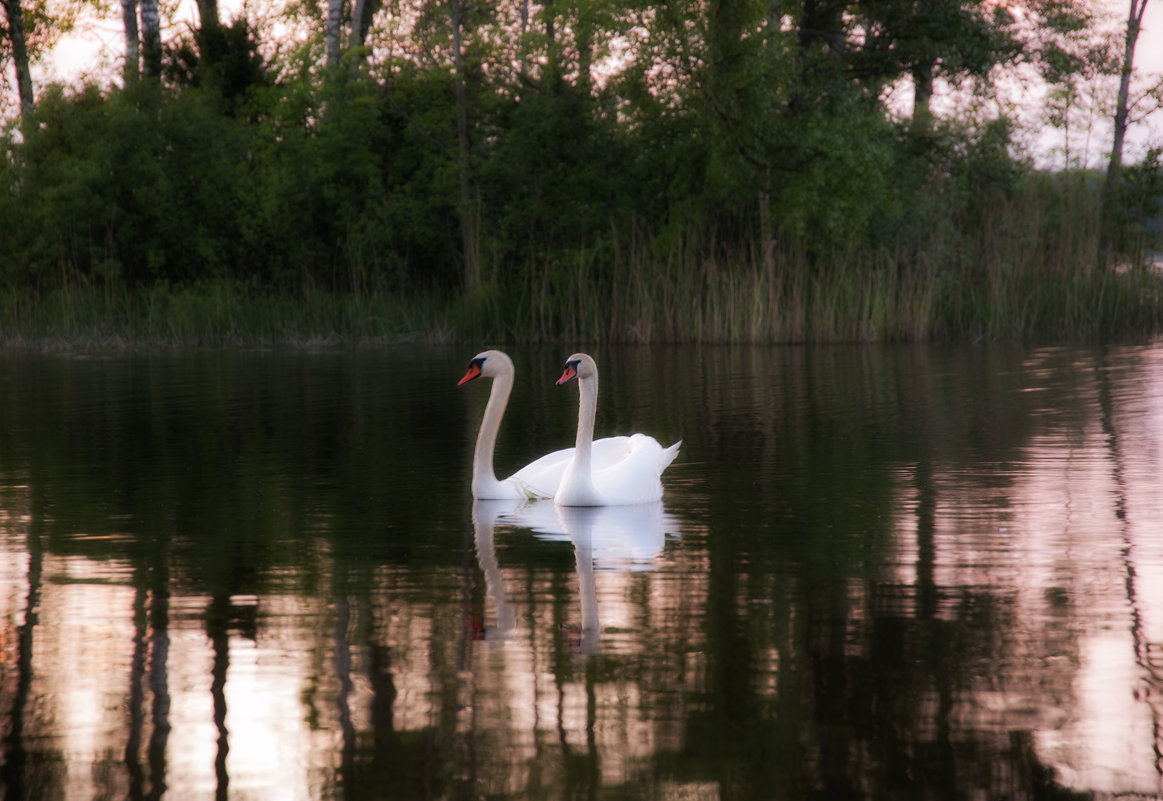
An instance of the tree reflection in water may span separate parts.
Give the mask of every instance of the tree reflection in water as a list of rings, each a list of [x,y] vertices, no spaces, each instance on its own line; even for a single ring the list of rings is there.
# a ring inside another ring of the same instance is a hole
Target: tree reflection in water
[[[628,350],[609,360],[611,393],[599,424],[631,430],[644,414],[661,434],[684,438],[683,458],[668,472],[666,505],[560,511],[550,503],[471,502],[465,492],[476,400],[429,390],[462,366],[459,349],[357,354],[263,354],[6,362],[0,389],[0,700],[5,798],[596,796],[718,798],[941,798],[1150,797],[1160,794],[1160,645],[1163,641],[1163,361],[1160,348],[1002,349],[927,348]],[[516,461],[571,430],[573,412],[533,370],[498,459]],[[560,355],[531,350],[514,358],[557,367]],[[660,391],[659,362],[682,396]]]

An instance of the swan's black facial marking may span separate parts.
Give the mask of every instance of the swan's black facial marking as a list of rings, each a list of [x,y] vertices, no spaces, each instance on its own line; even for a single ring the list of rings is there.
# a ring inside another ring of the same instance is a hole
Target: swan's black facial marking
[[[559,386],[564,384],[576,377],[577,377],[580,360],[573,360],[566,363],[563,373],[556,383]]]
[[[458,383],[458,387],[481,376],[483,371],[483,365],[486,359],[485,357],[478,357],[471,360],[468,370]]]

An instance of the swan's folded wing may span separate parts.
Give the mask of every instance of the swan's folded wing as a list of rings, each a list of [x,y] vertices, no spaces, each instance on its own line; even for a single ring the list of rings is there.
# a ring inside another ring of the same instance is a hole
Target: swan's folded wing
[[[630,450],[623,459],[603,469],[593,469],[593,484],[607,504],[630,504],[656,501],[662,498],[661,474],[676,457],[681,441],[665,448],[652,437],[636,433],[630,439]]]
[[[520,486],[526,495],[531,498],[552,498],[555,494],[567,465],[574,455],[575,448],[566,448],[544,455],[519,470],[506,480]],[[633,448],[632,437],[620,436],[600,439],[594,442],[592,446],[591,458],[594,471],[607,468],[626,458]]]
[[[591,469],[595,471],[608,468],[626,459],[633,450],[633,436],[617,436],[596,440],[592,443],[591,458]]]
[[[575,449],[569,448],[552,452],[537,459],[519,470],[506,480],[521,487],[529,498],[552,498],[557,489],[566,466],[572,457]]]

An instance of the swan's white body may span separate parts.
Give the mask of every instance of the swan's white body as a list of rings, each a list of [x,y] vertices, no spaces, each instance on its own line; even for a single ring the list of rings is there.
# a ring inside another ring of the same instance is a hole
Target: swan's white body
[[[557,383],[563,384],[576,377],[579,384],[580,401],[577,436],[573,456],[566,465],[554,498],[556,504],[562,506],[613,506],[655,502],[662,498],[663,491],[660,476],[676,456],[682,440],[664,449],[655,438],[642,434],[635,434],[627,438],[626,446],[617,459],[612,461],[605,455],[600,463],[595,457],[593,438],[598,390],[598,376],[595,362],[589,355],[579,353],[568,357],[564,373]]]
[[[511,360],[503,351],[487,350],[474,357],[465,375],[457,385],[462,385],[480,376],[491,377],[493,382],[475,446],[472,476],[472,493],[474,498],[485,500],[522,500],[553,497],[574,452],[573,448],[558,450],[541,457],[522,468],[504,480],[497,480],[493,464],[495,444],[514,381],[515,371]],[[629,437],[612,437],[595,442],[593,460],[601,466],[615,462],[630,448]]]

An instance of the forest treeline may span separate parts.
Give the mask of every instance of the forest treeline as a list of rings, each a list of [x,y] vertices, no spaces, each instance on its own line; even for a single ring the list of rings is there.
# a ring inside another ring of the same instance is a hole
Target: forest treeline
[[[1163,158],[1157,149],[1135,166],[1112,162],[1107,171],[1036,169],[1020,146],[1015,114],[992,92],[999,81],[1033,74],[1049,88],[1050,117],[1067,126],[1085,88],[1106,74],[1115,82],[1131,51],[1101,33],[1085,2],[1046,0],[1004,4],[982,0],[726,0],[655,3],[623,0],[344,2],[288,2],[263,20],[219,20],[214,0],[202,0],[200,25],[165,43],[156,36],[157,0],[122,1],[128,55],[118,81],[42,87],[7,125],[0,171],[0,319],[7,329],[43,333],[120,317],[134,330],[213,340],[213,332],[293,330],[294,308],[310,309],[310,336],[370,336],[422,327],[453,337],[643,341],[807,341],[920,339],[936,337],[1107,336],[1153,332],[1163,323],[1163,292],[1150,264],[1163,192]],[[959,87],[957,113],[934,114],[929,103],[938,85]]]

